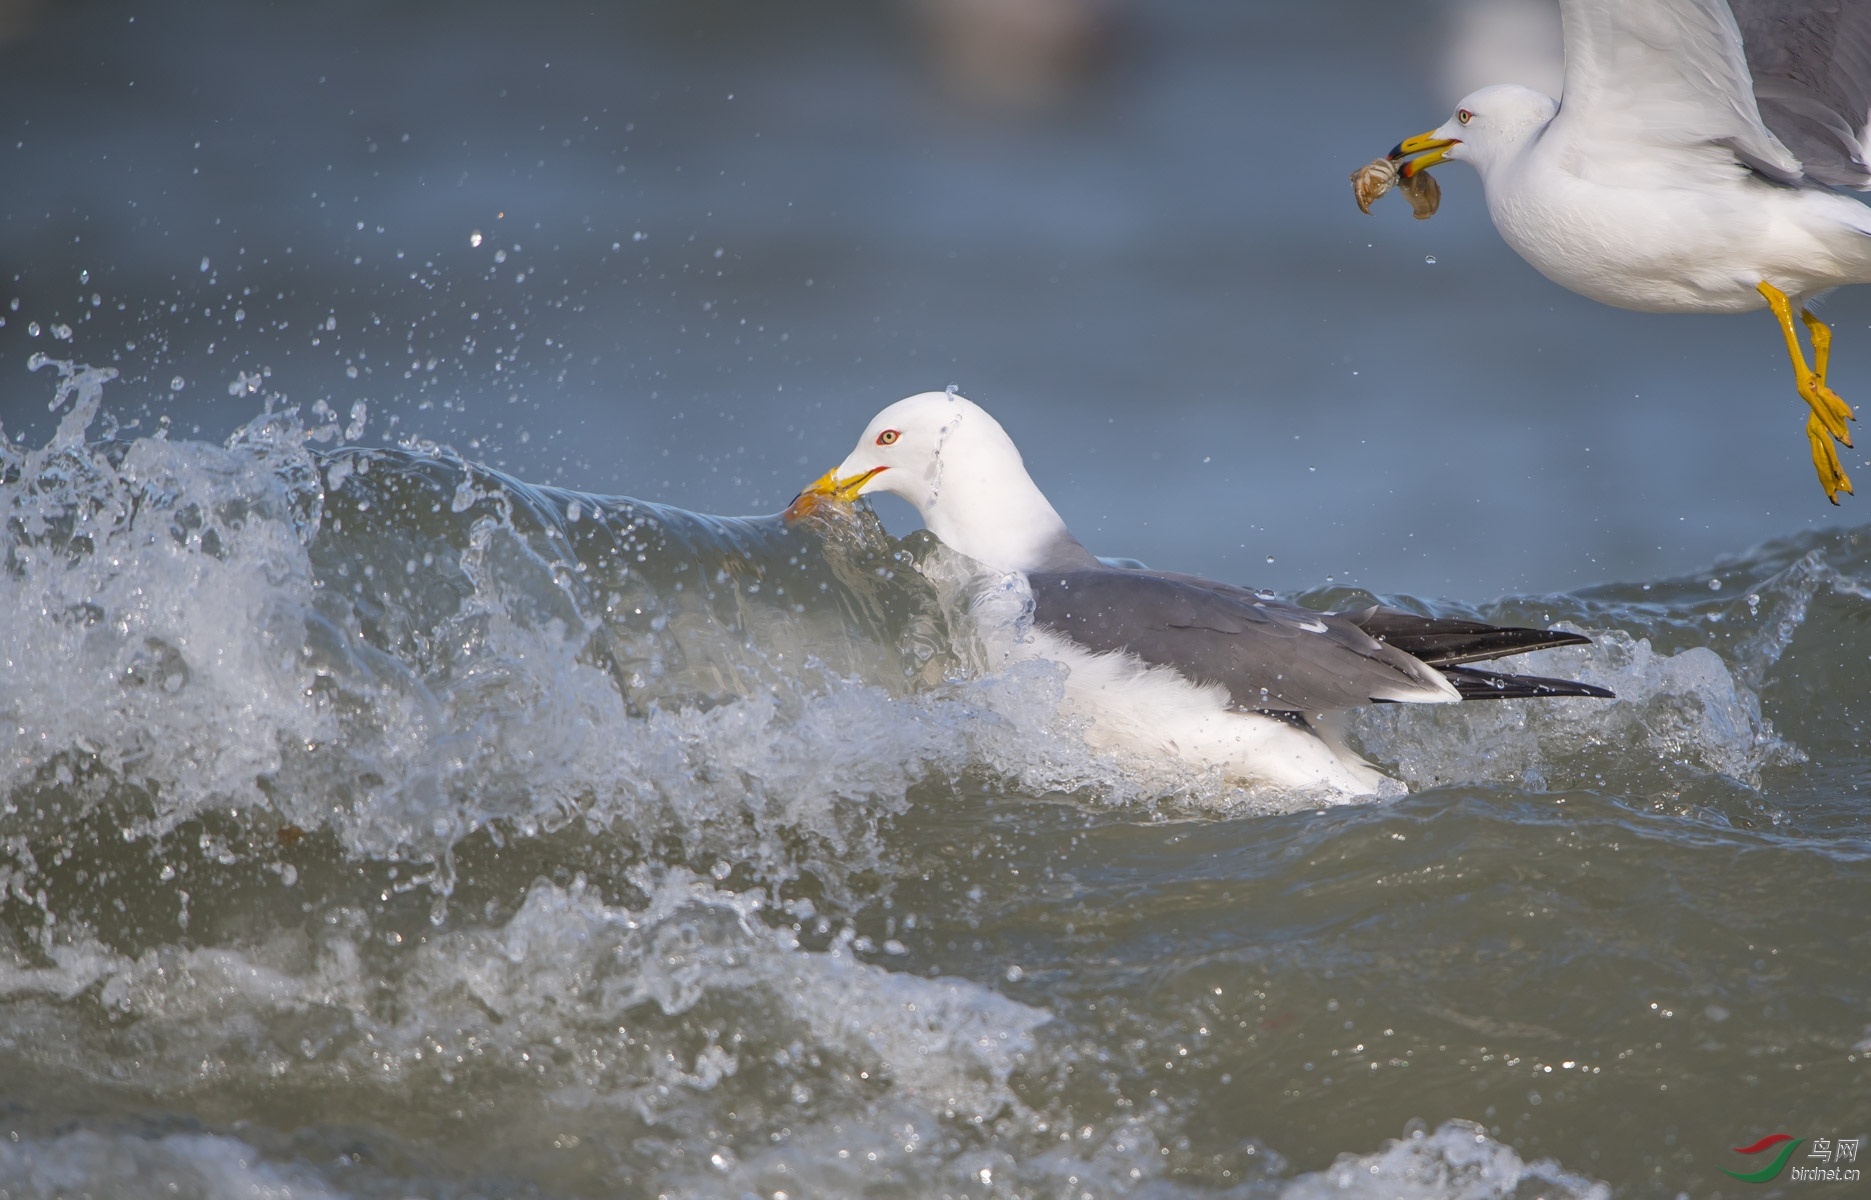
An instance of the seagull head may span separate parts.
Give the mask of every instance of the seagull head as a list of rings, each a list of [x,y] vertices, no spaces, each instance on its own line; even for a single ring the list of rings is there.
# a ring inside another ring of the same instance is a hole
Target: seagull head
[[[1400,142],[1387,156],[1394,161],[1401,160],[1400,172],[1407,177],[1445,160],[1470,163],[1485,176],[1495,163],[1509,159],[1536,137],[1558,112],[1558,102],[1543,93],[1515,85],[1495,85],[1472,92],[1460,101],[1451,119],[1438,128]]]
[[[993,417],[968,399],[948,392],[927,392],[902,399],[872,418],[847,459],[800,493],[783,515],[790,521],[809,514],[823,502],[850,502],[863,495],[890,492],[915,506],[928,529],[949,547],[999,571],[1033,570],[1074,549],[1084,553],[1028,474],[1016,445]]]

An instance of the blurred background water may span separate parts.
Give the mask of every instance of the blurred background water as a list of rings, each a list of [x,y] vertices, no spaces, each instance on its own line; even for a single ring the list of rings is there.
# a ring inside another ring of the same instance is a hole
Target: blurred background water
[[[1470,85],[1504,77],[1557,86],[1556,18],[1540,0],[1475,3],[1103,3],[1081,0],[636,4],[38,4],[17,0],[0,85],[9,132],[0,216],[0,277],[20,304],[0,333],[0,422],[33,438],[51,425],[17,368],[64,323],[75,331],[61,354],[114,365],[141,389],[129,408],[219,437],[253,415],[255,399],[227,393],[246,374],[300,404],[368,405],[368,441],[429,437],[519,473],[719,512],[774,511],[890,398],[955,382],[1003,418],[1069,521],[1105,552],[1285,588],[1344,578],[1425,592],[1482,596],[1684,569],[1760,539],[1857,519],[1824,504],[1809,475],[1800,409],[1769,317],[1666,317],[1605,310],[1539,278],[1493,234],[1471,171],[1445,168],[1442,214],[1420,224],[1393,198],[1366,218],[1348,203],[1347,171],[1436,122]],[[1871,302],[1846,292],[1826,310],[1838,330],[1834,375],[1847,399],[1871,393]]]
[[[1783,353],[1768,317],[1654,317],[1603,309],[1542,280],[1498,241],[1470,172],[1445,167],[1442,213],[1417,223],[1394,197],[1361,216],[1345,176],[1488,81],[1557,85],[1557,19],[1543,0],[1275,4],[1188,0],[700,0],[679,4],[0,1],[0,906],[0,1196],[477,1196],[1564,1197],[1732,1195],[1730,1148],[1775,1131],[1861,1143],[1871,1039],[1867,927],[1871,555],[1854,500],[1832,510],[1814,483]],[[1615,687],[1620,700],[1366,712],[1350,736],[1412,794],[1333,810],[1090,754],[1058,711],[1054,674],[988,669],[967,612],[913,568],[941,551],[860,520],[837,534],[706,514],[774,513],[890,399],[953,383],[997,413],[1068,522],[1099,552],[1286,590],[1321,608],[1413,592],[1431,610],[1588,630],[1598,643],[1527,664]],[[1839,391],[1871,402],[1871,300],[1846,292],[1830,303]]]

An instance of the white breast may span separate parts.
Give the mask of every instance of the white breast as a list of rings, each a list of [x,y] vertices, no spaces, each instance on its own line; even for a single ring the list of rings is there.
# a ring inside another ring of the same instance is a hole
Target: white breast
[[[1219,685],[1197,686],[1172,669],[1151,665],[1125,653],[1095,654],[1048,630],[1035,630],[1018,655],[1058,662],[1066,667],[1065,712],[1088,721],[1087,741],[1096,748],[1173,756],[1200,766],[1221,768],[1231,778],[1248,784],[1305,790],[1326,790],[1343,795],[1381,794],[1395,789],[1394,782],[1319,736],[1279,719],[1230,710],[1227,690]]]

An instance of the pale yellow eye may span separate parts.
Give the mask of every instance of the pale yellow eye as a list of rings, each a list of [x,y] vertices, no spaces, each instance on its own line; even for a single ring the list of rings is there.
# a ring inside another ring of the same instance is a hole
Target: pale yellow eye
[[[876,440],[876,444],[882,446],[888,446],[893,444],[900,438],[900,432],[896,430],[886,430],[879,434]]]
[[[1468,110],[1462,109],[1457,112],[1457,119],[1460,124],[1465,125],[1469,123],[1473,118],[1473,114]]]

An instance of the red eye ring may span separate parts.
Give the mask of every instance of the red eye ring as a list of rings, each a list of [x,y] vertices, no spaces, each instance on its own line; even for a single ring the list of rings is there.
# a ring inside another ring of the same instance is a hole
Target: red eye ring
[[[1460,109],[1457,113],[1457,119],[1460,124],[1465,125],[1469,123],[1473,117],[1473,113],[1466,109]]]
[[[876,439],[876,444],[882,446],[888,446],[894,444],[901,436],[899,431],[893,429],[889,429],[880,433]]]

